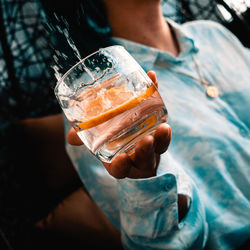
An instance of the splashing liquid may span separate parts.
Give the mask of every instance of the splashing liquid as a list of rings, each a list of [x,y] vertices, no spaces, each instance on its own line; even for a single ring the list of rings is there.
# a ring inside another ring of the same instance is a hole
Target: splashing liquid
[[[44,14],[47,20],[45,24],[46,29],[53,39],[51,46],[55,53],[53,57],[55,63],[52,67],[54,70],[56,79],[60,79],[64,73],[74,65],[81,59],[101,48],[113,45],[110,38],[110,28],[106,20],[103,16],[102,9],[102,5],[97,1],[91,2],[93,1],[74,1],[70,4],[63,1],[59,3],[52,1],[41,0],[42,5],[44,10]]]

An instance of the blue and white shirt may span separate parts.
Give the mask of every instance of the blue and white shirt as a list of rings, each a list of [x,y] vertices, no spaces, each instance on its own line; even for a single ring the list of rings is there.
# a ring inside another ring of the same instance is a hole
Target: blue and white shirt
[[[102,164],[89,153],[85,146],[75,147],[67,144],[67,150],[84,184],[93,198],[101,209],[117,229],[121,231],[123,244],[125,249],[200,249],[204,247],[208,249],[234,249],[242,245],[250,236],[250,99],[250,52],[227,30],[219,24],[209,21],[195,21],[180,25],[168,20],[175,33],[181,49],[180,54],[176,57],[168,53],[140,44],[119,38],[114,38],[115,42],[125,47],[146,71],[152,70],[156,72],[159,83],[159,89],[169,113],[169,124],[172,129],[173,137],[168,151],[162,155],[157,176],[145,179],[128,179],[116,180],[108,174]],[[177,194],[184,194],[190,198],[190,204],[188,212],[184,219],[178,224]],[[212,85],[216,86],[220,92],[220,96],[213,99],[206,96],[205,87],[199,80],[199,74],[194,62],[193,56],[197,62],[204,78]],[[65,121],[66,132],[69,128],[69,124]]]

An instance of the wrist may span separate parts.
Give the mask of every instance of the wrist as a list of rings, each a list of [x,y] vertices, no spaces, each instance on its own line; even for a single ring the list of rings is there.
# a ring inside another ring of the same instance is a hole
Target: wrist
[[[178,194],[178,216],[179,222],[185,217],[188,211],[189,204],[188,199],[188,197],[182,194]]]

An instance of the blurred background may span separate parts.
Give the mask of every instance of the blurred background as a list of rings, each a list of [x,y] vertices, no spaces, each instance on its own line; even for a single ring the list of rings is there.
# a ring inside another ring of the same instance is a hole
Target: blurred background
[[[67,157],[62,158],[65,167],[58,167],[59,163],[54,161],[47,162],[45,156],[59,154],[65,151],[54,152],[58,145],[51,143],[56,130],[61,136],[61,144],[64,145],[63,138],[63,128],[51,127],[44,127],[42,132],[51,135],[51,141],[46,141],[41,134],[41,130],[36,130],[36,120],[33,127],[24,127],[26,119],[44,118],[44,116],[60,114],[60,110],[53,92],[56,80],[52,66],[56,63],[64,70],[69,68],[69,59],[72,65],[80,58],[69,45],[70,40],[79,48],[81,58],[99,47],[98,39],[91,41],[82,36],[86,31],[88,35],[94,32],[104,38],[110,31],[107,22],[103,21],[102,13],[96,9],[97,0],[71,0],[70,3],[63,1],[15,0],[0,0],[0,249],[43,249],[48,248],[63,249],[77,249],[77,245],[73,248],[71,240],[66,238],[62,239],[61,235],[45,233],[35,226],[35,222],[43,218],[49,213],[69,195],[82,186]],[[212,20],[220,23],[233,32],[246,47],[250,48],[250,0],[162,0],[163,14],[179,23],[201,19]],[[40,141],[45,144],[51,144],[50,147],[42,147]],[[69,28],[68,33],[62,32],[67,26],[75,28]],[[47,17],[51,18],[51,23],[47,23]],[[39,125],[43,125],[43,120],[39,120]],[[67,58],[67,54],[71,54],[72,58]],[[44,153],[37,155],[37,151]],[[36,137],[40,140],[38,144]]]
[[[211,20],[216,21],[224,25],[236,35],[246,47],[250,48],[250,0],[186,0],[163,0],[163,11],[165,16],[171,18],[179,23],[183,23],[187,21],[195,20],[200,19]]]

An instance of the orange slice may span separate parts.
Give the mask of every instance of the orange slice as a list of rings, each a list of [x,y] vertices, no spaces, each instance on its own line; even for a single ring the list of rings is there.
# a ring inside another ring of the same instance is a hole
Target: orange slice
[[[120,98],[123,99],[123,103],[118,106],[115,107],[107,110],[93,117],[92,117],[86,121],[78,123],[78,126],[82,129],[88,129],[98,125],[134,107],[143,101],[144,101],[153,94],[156,89],[153,85],[150,87],[145,91],[143,93],[132,99],[128,99],[126,95],[125,97],[127,98]],[[100,102],[96,99],[95,99],[91,101],[88,106],[97,105],[99,111],[100,111],[100,107],[102,102]],[[108,90],[106,95],[109,96],[109,94],[114,94],[114,91],[118,91],[118,95],[115,96],[118,98],[120,97],[119,90],[116,88],[112,88]],[[117,105],[119,103],[113,103]],[[114,95],[110,95],[111,97]],[[130,93],[132,94],[131,90]],[[128,91],[127,94],[129,93]],[[112,97],[111,100],[112,102]]]

